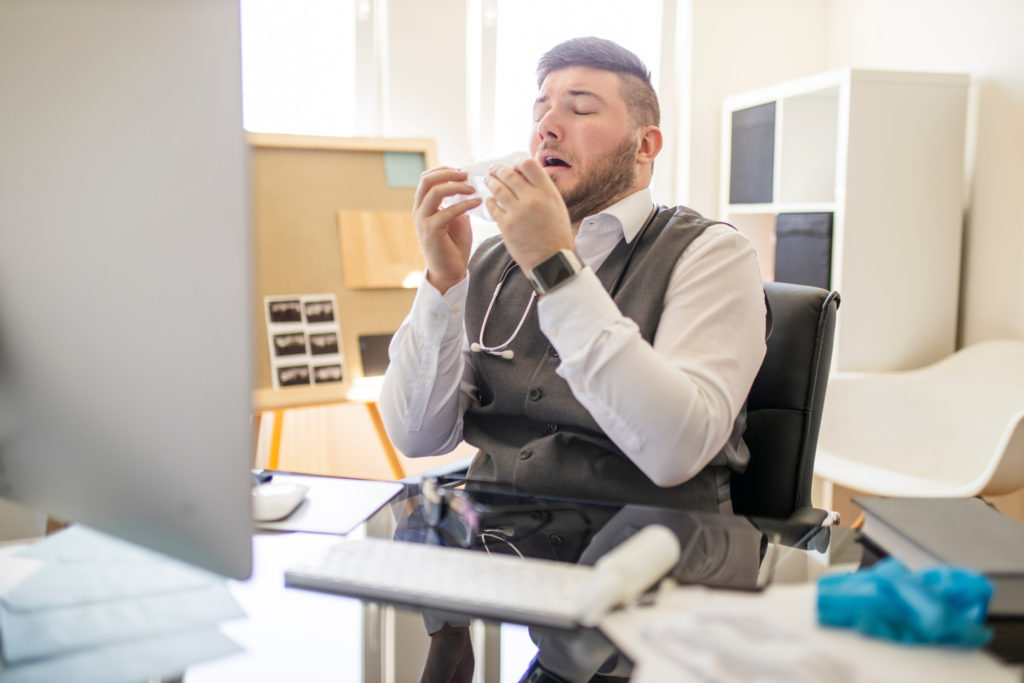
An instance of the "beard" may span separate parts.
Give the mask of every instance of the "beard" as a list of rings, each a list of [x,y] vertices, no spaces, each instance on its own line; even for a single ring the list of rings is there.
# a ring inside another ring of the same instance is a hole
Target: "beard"
[[[576,187],[570,190],[558,188],[568,209],[571,223],[576,224],[584,218],[598,213],[620,199],[630,194],[634,187],[636,176],[635,162],[637,150],[637,142],[628,134],[625,139],[593,168],[580,178]]]

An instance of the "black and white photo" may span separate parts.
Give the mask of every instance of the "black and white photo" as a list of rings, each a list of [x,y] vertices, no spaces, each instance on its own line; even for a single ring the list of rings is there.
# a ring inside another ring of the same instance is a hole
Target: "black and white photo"
[[[310,385],[309,367],[305,365],[298,365],[296,366],[283,366],[278,368],[277,373],[277,378],[280,386]]]
[[[319,334],[310,334],[310,351],[312,355],[338,354],[339,350],[338,337],[335,332]]]
[[[344,378],[342,366],[338,364],[315,366],[313,371],[314,383],[318,384],[336,382],[342,382]]]
[[[303,355],[307,353],[306,339],[305,334],[301,332],[290,333],[274,335],[273,340],[273,352],[275,356],[286,356]]]
[[[332,322],[335,318],[333,301],[329,300],[318,300],[314,301],[309,301],[305,303],[305,311],[307,323],[315,323]]]
[[[291,299],[287,300],[276,300],[268,301],[268,319],[273,323],[277,323],[302,322],[302,309],[300,300],[296,299]]]

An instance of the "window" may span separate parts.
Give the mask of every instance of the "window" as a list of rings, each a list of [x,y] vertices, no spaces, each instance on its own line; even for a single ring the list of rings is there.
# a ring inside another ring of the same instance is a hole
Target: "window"
[[[654,173],[655,198],[669,202],[678,176],[686,168],[681,159],[686,108],[679,106],[679,78],[686,74],[676,63],[675,42],[677,3],[673,0],[468,0],[437,2],[436,18],[409,33],[408,21],[388,22],[389,13],[401,20],[411,5],[384,0],[241,0],[244,127],[255,132],[335,136],[382,136],[429,137],[438,141],[441,163],[463,164],[526,149],[532,125],[532,104],[536,94],[534,68],[541,53],[570,37],[594,35],[614,40],[639,55],[650,69],[661,100],[666,141]],[[464,73],[456,61],[431,69],[423,68],[423,41],[466,42]],[[406,87],[409,76],[417,78],[418,107],[403,106],[392,111],[393,89]],[[456,80],[460,85],[434,97],[430,85],[432,78]],[[390,72],[399,74],[397,83],[390,82]],[[469,10],[465,24],[458,13]],[[463,115],[446,116],[461,109]]]
[[[346,136],[355,135],[358,127],[357,96],[357,22],[364,19],[368,10],[355,0],[241,0],[241,20],[244,126],[248,131],[315,135]],[[357,11],[363,11],[364,17],[357,17]]]

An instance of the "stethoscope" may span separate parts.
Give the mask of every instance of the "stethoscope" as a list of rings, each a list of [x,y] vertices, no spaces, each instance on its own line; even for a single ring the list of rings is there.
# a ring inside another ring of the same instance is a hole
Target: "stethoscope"
[[[512,261],[505,266],[493,293],[483,318],[479,335],[479,342],[475,342],[470,345],[470,350],[475,353],[484,353],[509,360],[514,358],[514,351],[508,348],[517,336],[526,320],[537,296],[536,290],[532,292],[526,308],[523,313],[518,324],[508,339],[496,346],[488,346],[483,343],[483,339],[491,311],[506,279],[519,265]]]
[[[533,292],[517,326],[509,338],[500,344],[493,346],[488,346],[483,343],[483,339],[487,323],[494,304],[506,279],[519,265],[511,260],[504,268],[490,300],[482,321],[479,336],[479,342],[470,343],[470,350],[475,353],[483,353],[509,360],[514,358],[514,351],[508,348],[516,338],[527,318],[537,296],[536,290]],[[657,213],[656,206],[648,216],[637,235],[631,243],[625,264],[631,260],[640,240]],[[615,279],[609,291],[614,293],[624,273],[625,263]]]

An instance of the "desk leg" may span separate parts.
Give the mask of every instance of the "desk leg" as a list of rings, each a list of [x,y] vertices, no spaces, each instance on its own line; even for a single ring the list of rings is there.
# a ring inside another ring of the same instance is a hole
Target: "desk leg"
[[[262,423],[263,415],[263,411],[253,411],[251,418],[251,436],[252,458],[251,467],[258,468],[259,458],[260,434],[260,428]]]
[[[271,411],[273,422],[271,440],[268,457],[268,463],[266,469],[273,470],[279,470],[279,464],[280,448],[283,429],[284,410],[279,409]]]
[[[405,478],[404,469],[400,461],[397,453],[388,437],[381,418],[376,401],[369,401],[365,403],[368,412],[389,465],[396,480]]]

